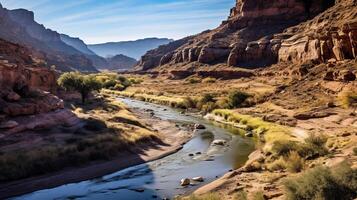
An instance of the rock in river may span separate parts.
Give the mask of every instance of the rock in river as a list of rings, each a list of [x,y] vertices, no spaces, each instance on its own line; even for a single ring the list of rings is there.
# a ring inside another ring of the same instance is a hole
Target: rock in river
[[[199,177],[195,177],[191,179],[194,181],[199,182],[203,182],[204,180],[204,178],[200,176]]]
[[[200,124],[195,124],[194,127],[196,129],[205,129],[206,127],[204,125]]]
[[[222,146],[226,144],[226,141],[224,140],[215,140],[211,143],[214,145],[217,145]]]
[[[190,184],[190,179],[186,178],[182,179],[181,180],[181,184],[179,185],[183,186],[186,186]]]

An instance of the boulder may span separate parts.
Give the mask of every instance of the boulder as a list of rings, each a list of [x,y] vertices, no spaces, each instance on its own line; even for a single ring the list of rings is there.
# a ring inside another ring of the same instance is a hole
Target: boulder
[[[200,124],[195,124],[194,127],[194,129],[206,129],[206,127],[204,125]]]
[[[226,144],[226,141],[224,140],[215,140],[211,143],[214,145],[223,146]]]
[[[0,129],[11,129],[17,127],[19,124],[15,121],[5,121],[7,122],[2,122],[0,125]]]
[[[193,177],[192,180],[198,182],[204,182],[204,178],[200,176],[196,177]]]
[[[190,184],[190,179],[186,178],[182,179],[181,180],[180,185],[182,186],[186,186]]]

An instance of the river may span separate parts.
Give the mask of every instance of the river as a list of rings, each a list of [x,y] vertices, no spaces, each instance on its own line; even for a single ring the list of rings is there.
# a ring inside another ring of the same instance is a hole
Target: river
[[[199,187],[212,181],[223,175],[232,169],[236,169],[244,164],[255,147],[253,139],[242,136],[242,130],[214,123],[199,117],[182,114],[176,109],[126,98],[117,98],[131,108],[145,110],[151,110],[154,116],[163,120],[169,120],[174,122],[179,125],[197,123],[204,125],[206,129],[195,133],[191,140],[185,144],[181,150],[169,156],[150,162],[128,168],[99,178],[60,186],[55,188],[37,191],[29,194],[13,198],[14,199],[39,200],[58,199],[91,199],[108,200],[113,199],[120,200],[171,199],[177,195],[186,194],[193,191]],[[203,183],[198,183],[185,187],[180,186],[180,180],[183,178],[191,178],[201,176],[205,179]],[[212,142],[217,139],[227,141],[226,145],[222,146],[218,145],[213,145]]]

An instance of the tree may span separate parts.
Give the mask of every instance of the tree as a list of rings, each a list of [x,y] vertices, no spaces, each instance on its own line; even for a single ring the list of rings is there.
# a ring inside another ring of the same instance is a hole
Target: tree
[[[70,73],[66,73],[62,74],[58,80],[58,84],[62,87],[67,90],[71,90],[78,91],[81,95],[82,103],[85,103],[85,101],[88,96],[92,91],[101,89],[101,83],[92,75],[82,75],[81,73],[77,72],[68,72]]]

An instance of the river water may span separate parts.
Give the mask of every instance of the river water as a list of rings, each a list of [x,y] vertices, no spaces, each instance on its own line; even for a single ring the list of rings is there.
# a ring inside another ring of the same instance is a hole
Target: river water
[[[173,154],[161,159],[147,163],[135,166],[95,179],[60,186],[55,188],[37,191],[13,199],[45,200],[52,199],[69,199],[130,200],[171,199],[177,195],[186,194],[193,191],[199,187],[212,181],[223,175],[232,169],[236,169],[244,164],[255,147],[254,141],[250,138],[245,138],[242,134],[242,130],[213,123],[200,117],[195,117],[182,114],[177,110],[164,106],[144,102],[125,98],[118,98],[130,108],[145,110],[150,109],[154,116],[163,120],[169,120],[174,122],[179,125],[196,123],[203,124],[206,128],[205,130],[196,132],[191,140],[185,144],[181,150]],[[183,178],[191,178],[201,176],[206,180],[202,183],[196,183],[187,187],[180,186],[180,180]],[[212,142],[217,139],[224,140],[228,143],[223,146],[217,145],[213,145]],[[191,157],[189,154],[195,154]]]

